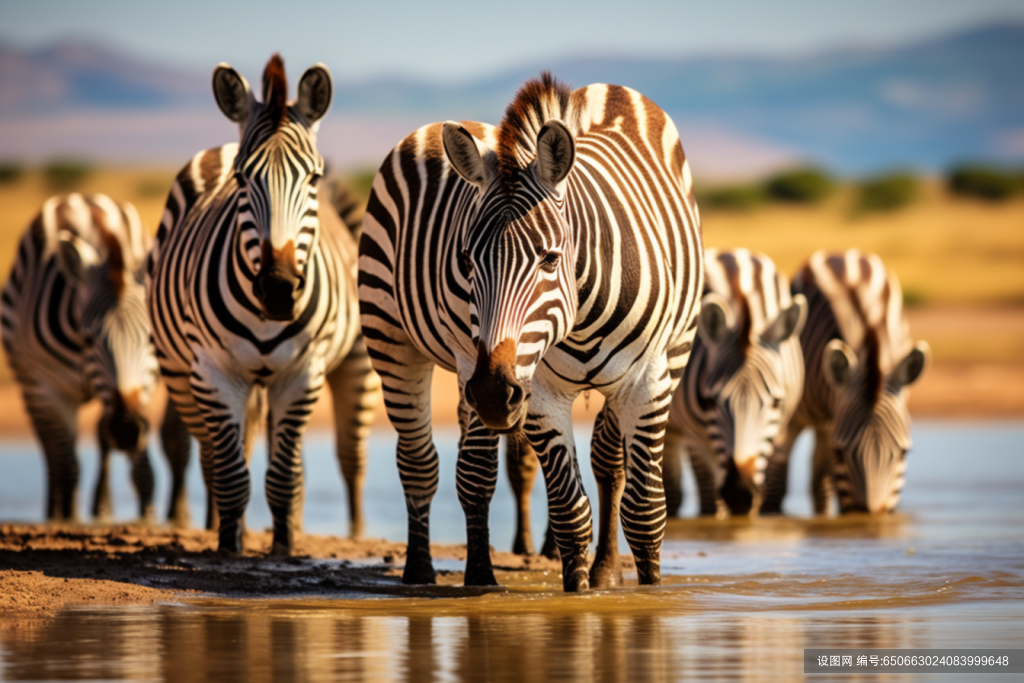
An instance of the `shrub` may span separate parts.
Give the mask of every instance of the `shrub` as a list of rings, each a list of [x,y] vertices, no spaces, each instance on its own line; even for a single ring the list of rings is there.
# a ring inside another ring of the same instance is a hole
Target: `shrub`
[[[13,161],[2,161],[0,164],[0,183],[11,183],[20,179],[24,175],[25,171],[23,164]]]
[[[867,179],[859,185],[858,194],[854,208],[855,212],[884,211],[891,211],[902,207],[912,202],[917,196],[920,188],[918,179],[912,173],[896,171],[880,175]]]
[[[993,201],[999,201],[1007,199],[1018,190],[1020,183],[1019,179],[1012,173],[1002,168],[992,165],[975,163],[958,165],[949,172],[947,179],[949,190],[955,194]]]
[[[43,170],[43,175],[52,189],[71,189],[79,185],[92,171],[91,166],[86,162],[75,160],[56,160],[47,164]]]
[[[808,167],[781,173],[768,179],[764,188],[769,197],[776,200],[797,203],[817,203],[824,199],[831,194],[835,186],[833,179],[825,172],[816,168]]]
[[[927,303],[927,296],[920,290],[911,288],[911,289],[903,288],[903,306],[906,308],[911,308],[923,306]]]
[[[767,199],[763,187],[752,185],[736,185],[717,188],[710,190],[698,192],[697,197],[698,205],[703,207],[732,210],[749,210],[762,203]]]

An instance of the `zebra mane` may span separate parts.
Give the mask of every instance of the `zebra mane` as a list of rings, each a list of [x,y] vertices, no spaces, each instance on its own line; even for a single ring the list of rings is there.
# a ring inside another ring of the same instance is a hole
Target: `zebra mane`
[[[883,384],[882,379],[880,342],[877,331],[874,327],[868,326],[865,332],[864,342],[865,352],[864,362],[865,366],[865,376],[863,390],[867,405],[874,406],[880,397]]]
[[[278,128],[288,120],[287,92],[288,93],[287,79],[283,61],[279,53],[275,53],[267,63],[262,78],[264,113],[274,124],[274,129]]]
[[[579,134],[581,116],[578,108],[572,105],[571,90],[567,85],[559,81],[548,71],[544,71],[539,78],[532,78],[523,85],[507,108],[497,134],[497,152],[499,178],[512,179],[533,160],[536,154],[536,141],[541,128],[548,120],[558,119],[564,122],[574,137]]]

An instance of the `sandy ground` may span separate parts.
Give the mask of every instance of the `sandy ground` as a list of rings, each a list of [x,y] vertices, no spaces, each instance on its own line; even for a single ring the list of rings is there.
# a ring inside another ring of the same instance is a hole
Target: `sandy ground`
[[[270,532],[246,532],[243,556],[230,558],[217,555],[215,532],[134,526],[90,527],[48,527],[44,525],[0,525],[0,617],[51,613],[65,606],[149,604],[173,602],[205,595],[232,597],[315,596],[348,594],[431,595],[476,594],[490,589],[468,589],[461,587],[461,572],[438,571],[438,586],[409,588],[402,586],[400,566],[404,564],[405,543],[377,539],[353,540],[328,536],[302,535],[294,558],[268,558]],[[524,557],[492,550],[492,559],[497,573],[547,570],[557,576],[561,563],[538,556]],[[465,545],[433,545],[433,559],[465,560]]]

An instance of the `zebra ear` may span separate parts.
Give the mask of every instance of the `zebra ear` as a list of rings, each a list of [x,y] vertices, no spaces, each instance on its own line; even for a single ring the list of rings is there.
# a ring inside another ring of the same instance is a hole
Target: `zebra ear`
[[[826,344],[822,357],[822,371],[827,383],[834,388],[846,386],[849,382],[856,368],[857,362],[856,355],[850,346],[840,339],[833,339]]]
[[[807,307],[806,298],[801,294],[796,294],[793,298],[793,303],[787,309],[783,310],[772,324],[762,335],[765,342],[776,346],[794,335],[799,335],[803,328],[806,318]]]
[[[567,127],[561,120],[553,119],[546,122],[539,132],[537,137],[536,170],[538,178],[552,189],[560,191],[561,185],[571,170],[575,159],[575,140]]]
[[[918,341],[913,349],[898,365],[893,374],[892,383],[898,389],[911,385],[920,378],[930,361],[930,347],[926,341]]]
[[[220,63],[215,68],[213,74],[213,89],[216,101],[220,109],[228,119],[243,126],[247,122],[251,112],[254,98],[248,83],[234,68],[225,63]]]
[[[322,119],[327,112],[331,104],[333,93],[333,81],[329,70],[324,64],[318,63],[306,71],[299,82],[297,106],[302,115],[312,124]]]
[[[714,292],[710,292],[702,297],[701,309],[698,324],[698,332],[705,343],[710,347],[718,346],[724,341],[728,333],[735,325],[735,317],[727,300]]]
[[[448,121],[443,124],[442,131],[442,141],[445,152],[450,163],[460,177],[478,188],[483,186],[488,179],[488,169],[483,156],[487,149],[465,127],[455,121]]]
[[[100,262],[100,256],[94,247],[70,231],[61,230],[58,237],[58,246],[56,254],[58,266],[63,275],[71,282],[81,285],[85,280],[87,270]]]

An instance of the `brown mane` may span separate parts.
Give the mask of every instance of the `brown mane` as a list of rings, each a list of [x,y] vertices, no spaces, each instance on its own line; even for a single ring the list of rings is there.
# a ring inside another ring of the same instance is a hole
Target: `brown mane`
[[[507,108],[497,135],[497,153],[499,177],[511,180],[535,157],[537,136],[544,123],[551,119],[561,119],[575,136],[579,129],[579,115],[571,105],[571,89],[552,76],[550,72],[544,70],[539,79],[533,77],[523,85]]]
[[[263,93],[263,100],[266,114],[278,127],[287,120],[287,97],[288,89],[285,68],[279,53],[275,53],[268,62],[265,68],[262,79]]]

